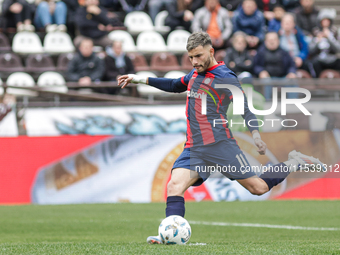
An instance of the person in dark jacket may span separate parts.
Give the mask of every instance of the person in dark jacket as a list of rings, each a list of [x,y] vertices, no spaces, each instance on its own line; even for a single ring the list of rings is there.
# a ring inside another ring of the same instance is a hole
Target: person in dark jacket
[[[253,66],[252,58],[249,54],[247,50],[247,45],[246,36],[247,35],[242,32],[239,31],[234,34],[231,40],[232,40],[232,47],[229,47],[226,52],[226,55],[224,59],[224,63],[234,72],[238,75],[243,72],[252,72]]]
[[[194,17],[194,13],[196,10],[204,5],[204,1],[202,0],[195,0],[197,1],[189,0],[172,0],[172,2],[167,4],[166,5],[166,10],[168,11],[168,15],[165,20],[165,26],[170,26],[171,31],[175,29],[178,26],[182,26],[185,30],[190,31],[191,24]]]
[[[257,9],[256,1],[252,0],[244,0],[243,4],[238,10],[234,12],[234,16],[232,20],[234,32],[241,31],[247,34],[247,41],[250,48],[254,48],[258,47],[259,43],[264,40],[264,34],[265,20],[262,12]]]
[[[2,4],[2,15],[4,18],[4,27],[17,28],[17,32],[24,31],[34,31],[35,29],[33,25],[32,24],[32,9],[28,2],[25,0],[4,0]]]
[[[279,31],[281,28],[281,21],[283,17],[285,14],[285,9],[280,5],[276,5],[273,10],[274,16],[270,21],[269,19],[268,26],[268,31],[270,31],[279,32]]]
[[[280,42],[278,34],[275,32],[268,32],[265,37],[265,41],[263,46],[258,49],[257,54],[254,59],[254,66],[253,70],[255,75],[262,79],[267,78],[289,78],[291,79],[296,78],[296,69],[294,61],[288,52],[287,52],[280,47]],[[272,95],[272,86],[265,86],[264,91],[264,95],[266,99],[270,99]],[[297,97],[292,93],[287,95],[289,97]]]
[[[299,7],[295,10],[297,25],[299,27],[303,30],[304,34],[312,38],[312,34],[313,30],[314,29],[318,26],[318,22],[317,18],[319,11],[319,9],[315,7],[314,2],[314,0],[300,0],[301,6],[302,7]]]
[[[108,38],[108,33],[114,29],[114,26],[118,26],[123,25],[116,19],[112,20],[108,18],[107,14],[108,14],[107,10],[99,5],[99,0],[85,0],[85,6],[77,9],[76,16],[76,23],[78,27],[80,34],[75,40],[76,47],[85,37],[89,38],[93,40],[94,45],[105,47],[112,44],[112,40]]]
[[[112,47],[106,47],[106,53],[107,55],[104,60],[105,64],[105,69],[104,80],[107,81],[116,81],[119,76],[127,73],[130,74],[134,74],[135,70],[133,64],[131,60],[122,50],[122,42],[118,41],[114,41]],[[100,92],[110,94],[115,94],[121,89],[119,88],[102,88]]]
[[[89,39],[84,39],[80,44],[78,53],[74,57],[68,64],[67,77],[69,81],[76,82],[83,86],[89,85],[93,82],[98,82],[102,79],[105,69],[104,62],[93,53],[93,42]]]

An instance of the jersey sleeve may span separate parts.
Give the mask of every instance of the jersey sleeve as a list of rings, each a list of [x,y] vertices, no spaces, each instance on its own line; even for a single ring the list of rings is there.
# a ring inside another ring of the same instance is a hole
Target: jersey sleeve
[[[224,78],[226,83],[229,84],[233,85],[239,88],[242,92],[244,96],[244,114],[242,115],[243,119],[244,119],[249,131],[251,132],[255,130],[259,130],[258,125],[257,118],[250,110],[248,106],[248,103],[246,95],[239,82],[236,75],[233,73],[227,73],[225,77]],[[225,93],[226,93],[229,98],[230,101],[233,101],[233,96],[230,90],[226,89]],[[252,126],[249,125],[249,121],[251,120],[257,120],[251,122]]]

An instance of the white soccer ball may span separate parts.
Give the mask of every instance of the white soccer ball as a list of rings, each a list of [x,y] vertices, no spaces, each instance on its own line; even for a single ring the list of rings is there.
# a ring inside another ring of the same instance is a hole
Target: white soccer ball
[[[158,232],[164,244],[186,244],[189,240],[191,236],[191,228],[187,220],[182,217],[177,215],[173,215],[166,218],[162,221],[159,227]]]

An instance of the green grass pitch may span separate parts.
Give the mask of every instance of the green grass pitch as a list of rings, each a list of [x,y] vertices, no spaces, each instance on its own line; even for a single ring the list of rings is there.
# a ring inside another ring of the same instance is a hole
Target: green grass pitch
[[[97,204],[75,205],[41,206],[32,205],[26,206],[0,206],[0,254],[340,254],[340,230],[311,230],[234,226],[223,226],[196,224],[191,224],[192,230],[192,237],[187,245],[146,245],[147,236],[156,234],[160,221],[164,216],[165,205],[161,203],[143,204],[125,204]],[[248,223],[325,228],[340,228],[340,201],[264,201],[262,202],[212,202],[186,203],[186,219],[190,221],[220,222],[231,223]],[[207,245],[191,245],[203,242]]]

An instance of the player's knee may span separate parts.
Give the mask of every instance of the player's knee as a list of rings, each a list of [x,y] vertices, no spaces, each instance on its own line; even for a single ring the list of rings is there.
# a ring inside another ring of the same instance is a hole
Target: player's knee
[[[172,196],[178,196],[182,195],[183,191],[184,193],[183,189],[182,184],[176,181],[172,180],[170,180],[167,186],[167,193],[169,197],[169,195]]]
[[[268,191],[268,189],[266,187],[262,186],[252,186],[248,188],[249,192],[254,195],[258,195],[258,196],[262,195]]]

